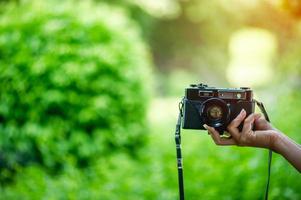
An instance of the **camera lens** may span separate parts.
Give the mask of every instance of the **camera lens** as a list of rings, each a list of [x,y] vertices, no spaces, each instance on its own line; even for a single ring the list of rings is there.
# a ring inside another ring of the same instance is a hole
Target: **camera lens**
[[[214,106],[210,106],[207,110],[207,116],[213,120],[219,120],[221,119],[223,115],[223,111],[221,107],[216,105],[212,105]]]
[[[228,123],[230,115],[230,110],[227,104],[224,100],[217,98],[211,98],[203,102],[201,111],[200,113],[203,123],[213,127],[218,128],[223,126]]]

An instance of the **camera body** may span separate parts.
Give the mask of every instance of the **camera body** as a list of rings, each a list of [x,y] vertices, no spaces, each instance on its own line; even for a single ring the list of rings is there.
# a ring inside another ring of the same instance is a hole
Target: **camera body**
[[[197,129],[206,130],[203,126],[205,124],[215,128],[220,134],[223,134],[230,122],[244,109],[248,115],[254,112],[255,106],[255,102],[253,99],[253,91],[249,88],[244,87],[238,88],[221,88],[209,87],[207,85],[200,83],[202,84],[193,84],[189,87],[185,89],[185,96],[183,102],[183,118],[182,129]],[[239,129],[241,130],[243,125],[240,123]]]

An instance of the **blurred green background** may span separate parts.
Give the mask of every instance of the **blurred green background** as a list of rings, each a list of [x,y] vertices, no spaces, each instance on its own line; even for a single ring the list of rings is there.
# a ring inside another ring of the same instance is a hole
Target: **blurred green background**
[[[297,0],[132,0],[1,0],[0,8],[0,199],[101,199],[105,200],[150,199],[166,200],[178,198],[174,132],[179,102],[184,93],[184,88],[190,84],[202,82],[214,86],[232,87],[249,86],[254,89],[256,98],[264,102],[274,125],[301,144],[301,2]],[[204,131],[188,131],[184,130],[182,143],[184,162],[185,188],[187,199],[263,199],[267,173],[267,150],[250,148],[216,146]],[[278,154],[273,157],[270,199],[301,199],[301,175]]]

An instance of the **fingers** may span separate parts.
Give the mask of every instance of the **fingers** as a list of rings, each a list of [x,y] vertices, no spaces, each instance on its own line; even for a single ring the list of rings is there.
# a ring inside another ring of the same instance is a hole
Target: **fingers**
[[[253,125],[255,121],[259,119],[261,116],[260,114],[256,114],[252,113],[246,119],[246,111],[243,109],[237,117],[230,123],[228,127],[228,131],[232,137],[233,138],[222,138],[218,132],[214,128],[209,126],[205,124],[203,128],[207,129],[215,143],[215,144],[220,145],[241,145],[243,144],[242,140],[249,136],[245,133],[250,133],[252,130]],[[238,127],[244,120],[244,122],[243,129],[241,133],[239,132]]]
[[[238,116],[229,124],[227,128],[228,130],[228,131],[235,140],[238,141],[240,137],[240,135],[239,131],[237,127],[239,126],[246,116],[246,111],[243,109],[242,109]]]
[[[246,112],[243,108],[240,113],[238,115],[229,125],[231,127],[238,127],[242,121],[243,121],[246,116]]]
[[[205,124],[204,127],[206,129],[207,129],[215,143],[215,144],[224,146],[227,145],[236,145],[236,144],[235,140],[231,139],[221,138],[219,133],[214,128],[209,126]]]
[[[262,117],[261,113],[255,113],[254,116],[255,120],[253,121],[255,121],[261,118]]]
[[[259,114],[255,114],[253,113],[249,115],[244,121],[243,129],[242,130],[242,134],[246,133],[250,131],[252,131],[253,125],[255,120],[259,118],[260,118],[261,115]]]
[[[274,129],[272,125],[262,116],[257,119],[255,119],[254,123],[256,131],[257,130],[270,130]]]

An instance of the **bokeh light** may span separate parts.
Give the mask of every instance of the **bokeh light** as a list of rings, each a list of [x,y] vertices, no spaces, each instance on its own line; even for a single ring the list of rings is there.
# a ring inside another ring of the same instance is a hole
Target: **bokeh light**
[[[229,44],[229,48],[230,60],[227,72],[227,77],[230,83],[236,86],[259,86],[265,84],[269,82],[273,76],[273,61],[276,53],[277,47],[277,41],[275,37],[272,33],[268,31],[263,29],[249,28],[245,28],[234,33],[231,38]]]

